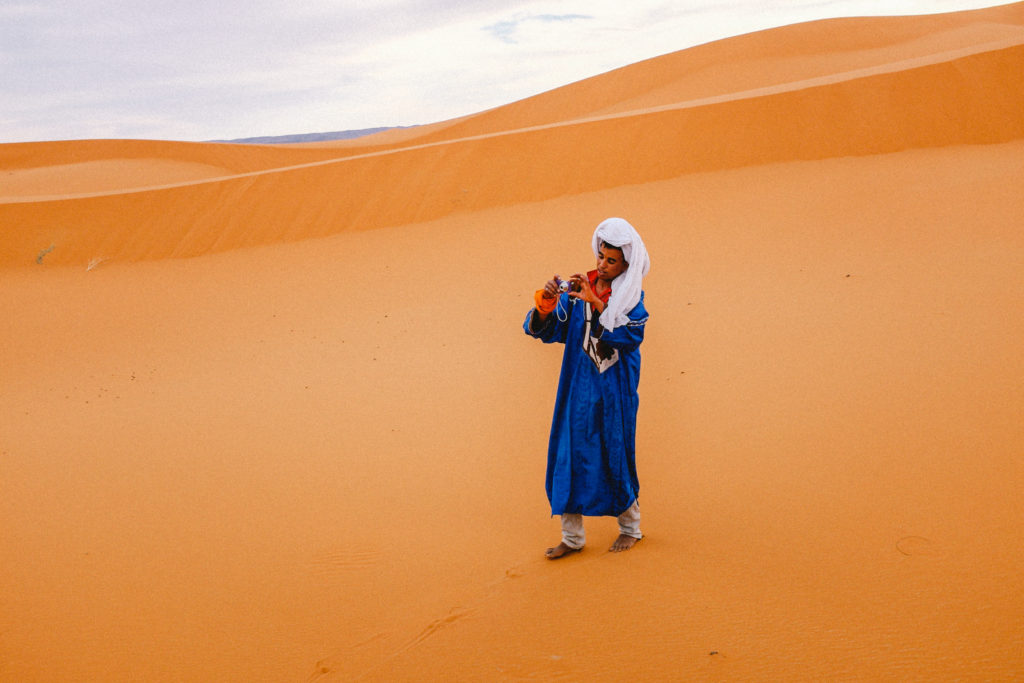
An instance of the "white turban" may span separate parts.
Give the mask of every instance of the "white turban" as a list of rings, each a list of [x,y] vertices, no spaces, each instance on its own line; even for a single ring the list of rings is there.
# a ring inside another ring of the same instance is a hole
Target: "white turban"
[[[642,289],[642,279],[649,271],[650,261],[645,245],[634,227],[624,219],[612,217],[601,222],[595,230],[592,241],[593,250],[596,258],[602,242],[622,250],[624,259],[630,266],[612,281],[612,293],[604,311],[599,318],[604,329],[611,330],[628,322],[628,314],[640,300]]]

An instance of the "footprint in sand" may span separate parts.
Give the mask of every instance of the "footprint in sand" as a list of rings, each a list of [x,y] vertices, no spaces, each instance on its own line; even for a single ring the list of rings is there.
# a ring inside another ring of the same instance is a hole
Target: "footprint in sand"
[[[897,541],[896,546],[897,550],[903,554],[909,556],[934,556],[940,554],[938,548],[930,539],[920,536],[908,535],[901,538]]]
[[[332,548],[317,554],[309,563],[314,572],[324,575],[331,575],[371,569],[379,565],[383,557],[383,553],[373,549]]]
[[[450,610],[448,615],[434,620],[421,630],[419,634],[404,644],[398,651],[398,653],[404,652],[418,645],[429,638],[442,629],[471,614],[475,611],[475,608],[459,607],[455,607]]]
[[[515,565],[506,570],[505,575],[505,579],[513,579],[523,577],[526,573],[524,569],[518,565]]]

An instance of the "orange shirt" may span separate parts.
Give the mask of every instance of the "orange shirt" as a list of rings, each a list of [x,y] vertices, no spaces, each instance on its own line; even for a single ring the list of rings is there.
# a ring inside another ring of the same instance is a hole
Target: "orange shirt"
[[[598,296],[595,288],[598,277],[597,269],[587,272],[587,276],[592,289],[598,297],[603,303],[607,304],[612,292],[611,286]]]

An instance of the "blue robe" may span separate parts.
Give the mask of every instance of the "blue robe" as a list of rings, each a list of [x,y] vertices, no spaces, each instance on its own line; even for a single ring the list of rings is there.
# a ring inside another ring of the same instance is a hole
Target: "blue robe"
[[[629,322],[611,331],[604,330],[589,304],[562,293],[555,309],[542,324],[531,309],[524,322],[524,332],[547,343],[559,342],[565,345],[549,442],[546,481],[546,489],[553,515],[576,513],[588,516],[617,516],[629,508],[637,498],[639,489],[635,458],[635,434],[640,366],[639,349],[648,317],[642,293],[640,301],[629,313]]]

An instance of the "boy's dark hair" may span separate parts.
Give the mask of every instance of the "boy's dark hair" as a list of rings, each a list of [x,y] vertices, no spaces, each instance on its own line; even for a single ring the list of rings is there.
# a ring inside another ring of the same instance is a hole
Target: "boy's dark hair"
[[[602,240],[601,245],[602,247],[611,248],[618,250],[623,253],[623,260],[624,258],[624,250],[619,246],[614,245]]]

